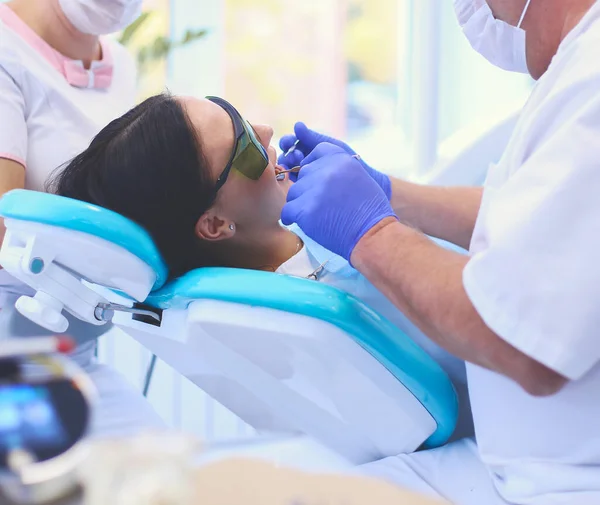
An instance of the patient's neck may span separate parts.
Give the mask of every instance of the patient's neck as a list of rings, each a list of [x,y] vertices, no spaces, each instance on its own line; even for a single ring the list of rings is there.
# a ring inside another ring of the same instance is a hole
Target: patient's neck
[[[275,271],[299,251],[303,248],[303,243],[299,237],[285,228],[278,226],[253,232],[251,237],[237,240],[232,239],[232,243],[222,248],[219,254],[222,266],[258,270]]]

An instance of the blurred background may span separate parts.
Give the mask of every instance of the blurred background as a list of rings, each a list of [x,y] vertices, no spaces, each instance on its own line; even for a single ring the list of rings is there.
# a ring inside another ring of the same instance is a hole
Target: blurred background
[[[304,120],[309,126],[346,140],[374,167],[398,176],[422,180],[438,161],[467,145],[478,134],[518,110],[529,94],[532,84],[530,78],[497,70],[471,49],[456,22],[451,0],[147,0],[144,17],[118,37],[136,54],[140,65],[139,100],[168,88],[172,93],[202,96],[210,94],[220,95],[232,102],[249,121],[273,125],[277,137],[291,132],[295,121]],[[147,394],[166,422],[211,441],[251,435],[251,429],[159,361]],[[134,383],[142,387],[150,356],[125,334],[114,333],[102,339],[99,354],[101,360],[113,364]]]
[[[234,0],[147,0],[147,15],[127,38],[126,45],[140,57],[141,69],[139,88],[140,99],[168,87],[174,93],[198,95],[217,94],[229,99],[250,121],[270,124],[278,137],[291,131],[295,122],[302,119],[310,126],[348,140],[372,165],[399,176],[426,170],[448,143],[460,133],[497,120],[524,102],[531,87],[530,78],[505,73],[491,66],[471,49],[456,23],[452,0]],[[171,47],[164,52],[166,40]]]

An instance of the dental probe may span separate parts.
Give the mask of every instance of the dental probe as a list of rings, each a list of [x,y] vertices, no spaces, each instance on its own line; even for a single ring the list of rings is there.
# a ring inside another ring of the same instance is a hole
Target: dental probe
[[[302,166],[296,166],[289,170],[283,170],[279,171],[276,175],[276,179],[279,181],[283,181],[285,178],[285,174],[288,173],[297,173],[301,170]]]
[[[300,142],[300,141],[298,138],[291,147],[285,152],[284,157],[286,157],[295,151]]]

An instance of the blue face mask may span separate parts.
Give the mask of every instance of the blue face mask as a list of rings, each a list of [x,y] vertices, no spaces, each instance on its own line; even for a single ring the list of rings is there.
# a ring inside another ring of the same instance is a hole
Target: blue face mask
[[[474,49],[494,65],[508,71],[523,73],[528,73],[526,50],[526,33],[521,26],[532,0],[527,0],[518,24],[514,26],[495,18],[489,6],[485,0],[454,0],[455,12],[465,35]]]

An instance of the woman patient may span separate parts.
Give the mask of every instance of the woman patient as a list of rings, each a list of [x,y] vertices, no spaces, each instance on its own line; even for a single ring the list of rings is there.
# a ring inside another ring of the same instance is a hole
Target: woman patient
[[[291,182],[276,164],[276,151],[270,144],[274,132],[269,126],[249,123],[227,102],[218,98],[201,99],[165,95],[151,97],[103,129],[92,142],[88,149],[78,156],[50,182],[48,189],[60,195],[89,202],[113,210],[137,222],[151,234],[169,267],[171,277],[176,277],[196,268],[214,266],[263,270],[315,279],[353,294],[393,322],[429,353],[446,371],[456,387],[461,405],[461,416],[454,438],[472,434],[464,364],[434,344],[361,275],[344,260],[311,241],[298,227],[284,228],[279,220]]]

